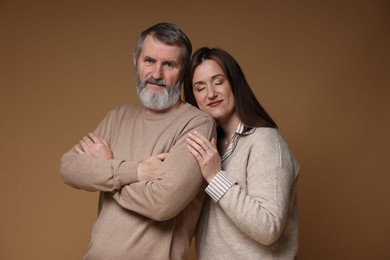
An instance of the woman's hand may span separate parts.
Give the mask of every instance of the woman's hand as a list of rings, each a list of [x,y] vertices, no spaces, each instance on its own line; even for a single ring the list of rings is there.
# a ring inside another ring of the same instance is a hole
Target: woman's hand
[[[187,141],[188,145],[188,149],[197,160],[199,164],[202,174],[203,178],[209,183],[221,169],[221,159],[217,150],[215,138],[211,138],[211,142],[201,134],[195,131],[188,135]]]

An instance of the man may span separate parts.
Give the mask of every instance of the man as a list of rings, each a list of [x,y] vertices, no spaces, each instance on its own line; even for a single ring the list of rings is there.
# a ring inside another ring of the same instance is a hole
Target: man
[[[62,156],[60,171],[65,183],[75,188],[90,191],[100,191],[98,218],[93,227],[89,250],[83,259],[188,259],[189,248],[199,215],[204,197],[201,188],[203,181],[196,159],[187,151],[186,142],[187,134],[195,130],[210,138],[215,135],[215,127],[213,119],[199,110],[180,100],[182,80],[191,55],[192,45],[186,35],[175,24],[159,23],[145,30],[139,36],[133,57],[136,70],[136,86],[142,105],[124,105],[112,110],[93,132],[84,137],[74,148]],[[160,162],[159,167],[151,168],[156,162]]]

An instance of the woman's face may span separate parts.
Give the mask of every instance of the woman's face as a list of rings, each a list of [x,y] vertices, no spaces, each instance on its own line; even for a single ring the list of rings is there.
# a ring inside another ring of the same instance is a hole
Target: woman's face
[[[228,80],[224,72],[218,63],[213,60],[204,60],[194,71],[192,83],[194,95],[199,108],[203,111],[209,114],[218,121],[219,124],[225,124],[234,116],[235,110],[235,100]]]

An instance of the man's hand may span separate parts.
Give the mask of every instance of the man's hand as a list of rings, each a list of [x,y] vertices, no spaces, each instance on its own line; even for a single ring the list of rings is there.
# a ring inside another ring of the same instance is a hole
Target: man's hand
[[[143,160],[139,162],[138,167],[138,180],[141,181],[153,181],[158,179],[161,174],[161,168],[162,164],[166,157],[167,157],[168,153],[160,153],[162,154],[155,155]]]
[[[89,133],[88,136],[84,136],[77,145],[74,146],[74,150],[79,154],[86,154],[96,157],[94,158],[102,159],[106,160],[113,159],[113,154],[106,140],[97,136],[92,133]]]

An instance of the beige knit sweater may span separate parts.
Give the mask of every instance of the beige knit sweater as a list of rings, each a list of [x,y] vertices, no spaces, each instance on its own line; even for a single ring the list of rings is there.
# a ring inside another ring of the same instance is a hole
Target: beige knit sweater
[[[88,155],[80,155],[71,150],[62,156],[60,171],[64,182],[72,187],[89,191],[100,191],[99,208],[98,217],[93,227],[90,244],[85,259],[103,260],[120,259],[187,259],[191,241],[200,212],[204,196],[201,187],[203,181],[197,161],[187,150],[186,138],[188,133],[195,130],[209,137],[215,134],[215,124],[213,119],[199,110],[187,104],[183,104],[178,110],[158,115],[148,115],[140,105],[125,105],[111,111],[103,121],[99,124],[94,133],[106,139],[111,147],[114,156],[114,160],[100,160]],[[164,162],[159,180],[151,182],[138,181],[137,174],[137,165],[139,161],[148,157],[163,152],[169,152],[168,156]]]
[[[263,260],[288,259],[294,259],[298,248],[298,228],[296,194],[296,188],[299,170],[299,165],[279,131],[271,128],[257,128],[253,134],[241,136],[233,153],[223,163],[222,167],[228,175],[237,181],[237,185],[232,186],[216,204],[208,197],[204,205],[196,238],[196,245],[198,258],[204,260],[223,260],[227,259],[244,260],[259,259]]]

